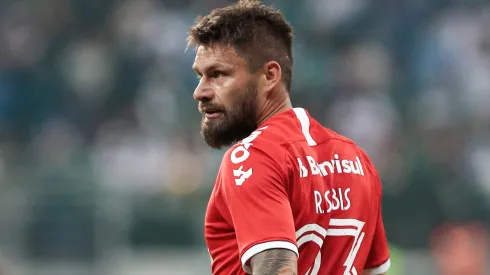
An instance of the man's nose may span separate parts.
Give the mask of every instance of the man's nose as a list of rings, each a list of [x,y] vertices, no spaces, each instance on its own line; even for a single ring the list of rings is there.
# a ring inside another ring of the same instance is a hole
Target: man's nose
[[[214,92],[211,87],[208,86],[201,78],[201,80],[198,85],[194,91],[193,96],[196,101],[204,101],[204,102],[213,100]]]

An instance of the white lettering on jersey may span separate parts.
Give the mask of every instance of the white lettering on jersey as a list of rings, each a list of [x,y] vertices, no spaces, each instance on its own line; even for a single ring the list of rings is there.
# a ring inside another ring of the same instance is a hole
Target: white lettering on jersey
[[[237,144],[240,146],[235,147],[231,153],[230,159],[233,164],[238,164],[242,163],[248,159],[250,155],[250,153],[248,150],[253,143],[251,142],[254,140],[263,132],[261,131],[265,129],[269,126],[267,126],[260,128],[255,131],[249,136]],[[253,173],[253,169],[249,168],[244,171],[244,166],[240,165],[239,169],[233,169],[233,174],[235,178],[235,182],[237,186],[241,186]]]
[[[251,176],[253,171],[250,167],[247,171],[243,171],[243,165],[242,165],[237,169],[233,170],[233,174],[235,177],[235,181],[236,185],[241,186],[245,181],[247,179]],[[237,177],[239,178],[236,178]]]
[[[355,275],[359,274],[354,265],[358,253],[363,241],[365,234],[366,233],[362,231],[366,222],[355,219],[337,219],[331,218],[327,228],[323,228],[322,226],[313,223],[305,225],[296,231],[297,245],[299,248],[310,243],[315,244],[320,248],[312,266],[306,272],[307,275],[318,275],[322,262],[322,250],[323,244],[326,238],[333,237],[339,238],[342,237],[353,237],[353,241],[348,255],[343,263],[344,269],[343,275]]]
[[[357,156],[355,161],[344,159],[340,159],[339,154],[334,154],[333,159],[319,163],[311,156],[306,156],[307,161],[309,165],[311,175],[316,175],[327,176],[335,173],[340,174],[344,173],[349,174],[354,174],[364,176],[363,168],[360,160]],[[298,158],[298,162],[300,171],[300,177],[308,177],[308,170],[303,164],[300,158]]]
[[[315,202],[315,210],[317,214],[332,213],[330,212],[340,210],[342,211],[346,211],[350,209],[351,205],[351,201],[349,197],[350,188],[345,189],[341,188],[334,188],[326,191],[322,194],[323,193],[319,191],[313,190]]]
[[[311,174],[314,175],[318,175],[320,174],[320,170],[317,164],[317,163],[314,158],[310,156],[306,156],[306,158],[310,166]]]
[[[251,145],[251,143],[246,143],[241,146],[236,147],[232,152],[231,155],[231,160],[234,164],[238,164],[246,160],[250,156],[250,152],[247,150]]]
[[[298,163],[299,165],[300,173],[300,177],[304,177],[308,176],[308,171],[307,169],[303,164],[300,158],[297,158]]]

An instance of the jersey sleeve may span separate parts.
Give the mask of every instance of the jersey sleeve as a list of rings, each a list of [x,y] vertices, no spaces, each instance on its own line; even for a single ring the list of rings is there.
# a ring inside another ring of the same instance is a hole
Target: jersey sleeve
[[[246,273],[251,273],[250,261],[253,256],[266,250],[278,248],[291,250],[298,255],[298,250],[296,244],[294,222],[287,192],[285,187],[287,180],[286,171],[279,158],[280,153],[270,145],[266,150],[255,144],[246,143],[235,145],[225,156],[220,173],[222,177],[222,193],[236,234],[242,266]]]
[[[388,245],[382,218],[381,209],[379,212],[374,237],[372,244],[365,266],[365,270],[369,272],[367,273],[373,275],[378,275],[387,272],[390,266],[390,260],[389,247]]]

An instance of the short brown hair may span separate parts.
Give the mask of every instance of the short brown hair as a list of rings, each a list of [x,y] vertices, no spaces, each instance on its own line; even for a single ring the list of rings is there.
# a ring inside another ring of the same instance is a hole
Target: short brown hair
[[[286,21],[282,13],[278,10],[270,6],[266,6],[255,0],[241,0],[236,3],[226,7],[215,9],[209,14],[203,17],[198,17],[195,24],[190,28],[188,40],[188,47],[193,46],[197,47],[201,45],[206,46],[223,43],[235,49],[235,51],[247,61],[251,72],[255,72],[266,63],[270,61],[277,61],[281,67],[282,73],[282,80],[288,91],[290,90],[292,74],[293,57],[292,56],[292,46],[293,34],[291,25]]]

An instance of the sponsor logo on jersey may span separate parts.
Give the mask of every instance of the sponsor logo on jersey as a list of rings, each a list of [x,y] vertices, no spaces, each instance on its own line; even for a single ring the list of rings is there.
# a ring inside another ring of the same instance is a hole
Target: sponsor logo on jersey
[[[300,177],[307,177],[309,174],[314,175],[327,176],[331,174],[353,174],[357,175],[364,176],[363,168],[360,160],[356,155],[355,160],[351,160],[345,159],[340,158],[338,154],[334,154],[333,159],[322,162],[321,163],[317,161],[311,156],[306,156],[307,164],[305,165],[301,159],[302,158],[297,158],[298,163],[300,172]]]
[[[263,132],[261,131],[265,129],[269,126],[264,127],[260,128],[255,131],[248,137],[239,142],[237,147],[234,148],[230,155],[230,159],[233,164],[240,164],[247,160],[251,154],[248,150],[252,145],[254,140]],[[251,167],[247,169],[243,167],[245,165],[240,165],[238,168],[233,170],[233,175],[235,178],[235,182],[237,186],[241,186],[253,173],[253,168]]]

